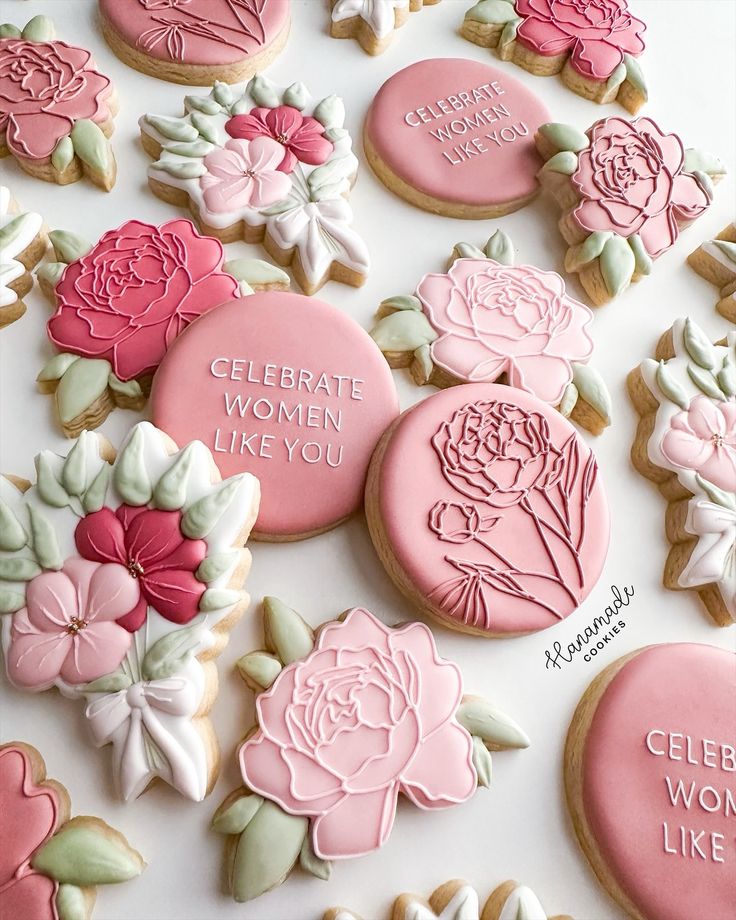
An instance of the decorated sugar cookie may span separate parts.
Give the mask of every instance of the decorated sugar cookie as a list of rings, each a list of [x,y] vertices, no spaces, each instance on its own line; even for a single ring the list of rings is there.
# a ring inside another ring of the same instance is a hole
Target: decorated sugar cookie
[[[717,237],[702,244],[688,258],[689,264],[702,276],[720,288],[720,299],[717,305],[718,311],[729,320],[736,323],[736,221],[727,226]]]
[[[653,360],[649,359],[629,375],[629,391],[641,418],[631,455],[637,470],[657,484],[668,502],[666,531],[671,547],[664,569],[664,585],[675,590],[696,590],[715,623],[724,627],[736,622],[736,331],[715,345],[691,319],[678,320],[659,342]]]
[[[180,84],[209,85],[216,80],[234,83],[247,79],[267,67],[284,47],[289,34],[290,16],[289,0],[99,0],[102,31],[110,47],[124,63],[146,74]]]
[[[97,886],[119,883],[135,878],[146,868],[140,854],[131,848],[124,836],[97,817],[81,816],[70,818],[71,805],[67,790],[58,782],[46,778],[45,763],[36,748],[22,742],[0,744],[0,827],[2,831],[3,853],[0,868],[0,916],[12,920],[90,920],[95,902]]]
[[[126,800],[138,797],[158,777],[187,797],[199,802],[210,790],[218,773],[219,751],[208,716],[218,686],[212,662],[227,641],[227,635],[249,601],[241,587],[250,565],[250,553],[243,548],[258,511],[259,483],[247,473],[221,482],[208,450],[197,441],[181,449],[147,422],[133,427],[117,455],[105,438],[85,431],[65,458],[46,450],[36,457],[36,483],[0,476],[0,602],[2,637],[8,679],[18,690],[38,692],[55,687],[65,696],[85,701],[84,714],[95,746],[112,745],[113,778],[119,795]]]
[[[464,881],[456,879],[447,882],[436,889],[426,900],[414,894],[406,893],[399,896],[394,903],[387,920],[572,920],[567,916],[557,915],[549,916],[532,890],[513,881],[508,881],[497,887],[490,895],[482,908],[480,898],[476,890]],[[360,916],[345,908],[337,907],[324,912],[323,920],[361,920]]]
[[[419,611],[458,631],[489,637],[503,637],[533,632],[553,625],[574,612],[595,585],[606,557],[610,532],[608,507],[595,457],[570,423],[551,407],[529,393],[502,385],[481,383],[446,388],[403,413],[384,436],[373,456],[366,491],[366,513],[373,543],[390,577]]]
[[[564,83],[575,93],[598,103],[618,102],[634,115],[648,98],[644,75],[637,58],[644,50],[645,24],[629,11],[627,0],[481,0],[466,12],[461,31],[462,36],[480,46],[495,49],[502,60],[512,61],[535,75],[547,76],[559,73]]]
[[[534,145],[534,134],[549,117],[546,108],[528,88],[504,72],[478,62],[465,59],[445,58],[417,61],[390,77],[376,93],[364,124],[364,145],[367,159],[379,179],[398,196],[427,211],[451,217],[486,219],[509,213],[528,203],[539,192],[536,174],[541,164]]]
[[[249,471],[262,482],[263,499],[255,531],[258,539],[298,540],[333,528],[362,508],[365,479],[372,452],[382,434],[399,413],[398,401],[392,375],[378,348],[366,332],[345,313],[323,302],[296,294],[256,293],[245,301],[234,300],[203,317],[172,344],[156,375],[150,403],[154,423],[179,443],[200,438],[210,449],[223,476]]]
[[[736,773],[736,739],[734,735],[734,700],[736,696],[736,657],[732,651],[699,644],[668,644],[645,647],[615,661],[590,684],[578,706],[568,733],[565,754],[565,781],[568,805],[578,840],[599,881],[630,917],[636,920],[731,920],[736,899],[736,856],[734,784]]]
[[[514,250],[510,239],[501,231],[496,231],[482,250],[465,242],[453,247],[447,272],[427,274],[421,279],[413,295],[398,295],[382,301],[378,313],[378,321],[371,334],[392,367],[410,367],[415,383],[444,387],[456,384],[504,382],[535,395],[597,435],[610,423],[611,402],[607,387],[596,370],[588,363],[594,346],[588,330],[593,317],[589,308],[568,296],[561,276],[526,265],[514,265]]]
[[[382,53],[391,42],[394,31],[406,23],[410,13],[436,3],[440,0],[330,0],[331,10],[330,34],[336,38],[355,38],[367,53],[373,55]]]
[[[569,247],[565,260],[566,271],[577,273],[593,305],[599,306],[617,297],[633,282],[650,273],[653,262],[673,245],[682,229],[705,212],[713,199],[713,185],[726,171],[719,158],[692,148],[686,150],[678,135],[664,133],[650,118],[609,117],[595,122],[585,134],[566,124],[547,124],[540,127],[536,143],[545,163],[539,175],[542,186],[552,194],[563,212],[558,226]]]
[[[65,231],[52,231],[50,236],[58,262],[44,264],[39,271],[41,287],[56,307],[47,325],[48,336],[57,352],[37,376],[40,391],[54,394],[57,418],[66,437],[76,437],[81,430],[97,428],[115,407],[141,409],[146,402],[153,373],[176,337],[197,317],[240,294],[252,293],[254,289],[288,289],[289,279],[283,271],[260,260],[236,259],[223,265],[224,251],[219,240],[201,236],[188,219],[177,219],[157,227],[134,219],[104,234],[95,245],[79,236]]]
[[[459,667],[439,657],[430,629],[419,623],[390,628],[365,609],[355,608],[321,626],[316,634],[298,614],[274,598],[264,599],[265,650],[250,653],[237,662],[241,675],[256,694],[257,727],[239,748],[238,759],[245,786],[230,795],[215,813],[213,828],[228,836],[226,851],[228,885],[236,901],[248,901],[283,883],[296,865],[322,879],[330,877],[330,862],[365,855],[387,843],[395,820],[399,793],[421,810],[445,809],[469,801],[478,786],[490,785],[492,751],[529,746],[525,733],[510,719],[482,698],[464,695]]]
[[[20,318],[26,310],[23,298],[32,289],[33,279],[30,272],[44,255],[47,245],[47,239],[41,216],[33,212],[26,212],[20,208],[7,187],[0,185],[0,329]]]
[[[0,25],[0,157],[12,155],[24,171],[37,178],[63,185],[77,181],[85,175],[108,192],[115,183],[116,165],[109,139],[114,129],[113,118],[117,110],[117,103],[110,79],[98,70],[89,51],[56,39],[54,23],[45,16],[35,16],[22,30],[10,24]]]
[[[278,264],[289,267],[302,290],[311,295],[330,279],[357,286],[364,283],[370,262],[366,246],[352,226],[352,210],[346,198],[359,168],[346,127],[343,101],[334,95],[315,101],[301,82],[282,90],[260,75],[251,80],[242,93],[218,82],[207,96],[185,96],[185,114],[181,117],[146,115],[139,122],[144,149],[157,160],[147,170],[152,191],[165,201],[191,209],[203,232],[228,242],[243,238],[248,242],[261,242]]]

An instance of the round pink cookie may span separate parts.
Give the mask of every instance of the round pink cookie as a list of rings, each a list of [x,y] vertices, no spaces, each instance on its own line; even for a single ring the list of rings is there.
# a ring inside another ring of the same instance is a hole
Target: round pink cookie
[[[436,394],[403,414],[376,452],[367,493],[368,518],[376,549],[400,588],[427,613],[437,616],[448,626],[488,637],[528,633],[551,626],[574,611],[596,583],[605,560],[609,539],[609,510],[594,455],[567,420],[533,395],[507,386],[491,384],[453,386]]]
[[[153,421],[180,444],[200,438],[212,451],[223,477],[248,470],[261,481],[262,499],[256,530],[260,536],[281,539],[297,538],[331,528],[360,508],[367,468],[377,440],[399,411],[392,375],[382,355],[368,334],[343,312],[323,302],[292,293],[259,293],[227,303],[192,325],[169,350],[156,375],[151,398]]]
[[[401,196],[426,209],[450,216],[483,218],[515,211],[537,193],[536,173],[542,165],[535,148],[534,135],[539,126],[551,118],[545,106],[522,83],[499,70],[479,62],[450,58],[425,60],[411,65],[388,79],[376,94],[365,123],[365,137],[369,160],[381,179]]]
[[[736,655],[726,650],[699,644],[672,644],[647,647],[626,661],[600,696],[585,740],[582,765],[582,803],[589,828],[604,864],[617,884],[645,920],[732,920],[736,903],[736,755]]]

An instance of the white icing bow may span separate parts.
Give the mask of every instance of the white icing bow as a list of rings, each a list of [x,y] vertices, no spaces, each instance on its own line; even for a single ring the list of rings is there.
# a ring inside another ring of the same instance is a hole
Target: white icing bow
[[[681,575],[681,583],[689,585],[698,585],[712,583],[727,583],[731,585],[731,602],[736,601],[736,510],[709,501],[691,502],[686,523],[686,530],[699,538],[688,563]]]

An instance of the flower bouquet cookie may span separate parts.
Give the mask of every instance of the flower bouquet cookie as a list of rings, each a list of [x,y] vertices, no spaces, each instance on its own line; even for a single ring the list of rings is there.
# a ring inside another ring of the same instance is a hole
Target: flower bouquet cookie
[[[217,80],[235,84],[268,67],[283,48],[288,38],[290,22],[290,0],[98,0],[103,34],[113,51],[124,63],[146,74],[180,84],[208,85]]]
[[[580,280],[594,306],[604,305],[652,270],[652,263],[675,243],[681,229],[706,212],[713,198],[713,186],[726,171],[719,158],[695,149],[685,149],[678,135],[664,133],[650,118],[609,117],[595,122],[585,134],[566,124],[544,124],[537,133],[537,146],[546,163],[538,176],[543,187],[550,192],[564,212],[558,226],[569,247],[565,259],[565,270],[580,274]]]
[[[457,806],[471,799],[478,785],[488,786],[491,773],[490,750],[527,747],[529,740],[512,720],[481,698],[464,695],[458,666],[439,657],[430,629],[419,623],[389,628],[365,609],[354,608],[314,632],[297,613],[271,597],[264,601],[265,650],[248,654],[237,663],[245,682],[256,692],[257,726],[240,748],[238,758],[245,785],[228,797],[215,814],[213,828],[227,836],[226,856],[228,885],[236,901],[248,901],[283,883],[298,862],[303,870],[323,879],[330,877],[330,862],[364,855],[386,844],[394,824],[399,793],[420,809],[429,811]]]
[[[648,359],[629,375],[629,393],[641,417],[632,451],[633,464],[642,474],[657,484],[667,502],[666,532],[671,548],[664,568],[664,584],[674,590],[696,590],[715,623],[724,627],[736,622],[736,406],[736,331],[715,346],[691,318],[677,321],[658,343],[654,360]]]
[[[203,232],[229,243],[242,238],[249,242],[260,242],[280,265],[290,266],[296,281],[307,294],[314,293],[329,279],[358,286],[365,281],[369,265],[367,248],[352,226],[353,213],[347,199],[359,165],[346,127],[343,101],[334,95],[315,101],[301,82],[282,90],[262,76],[253,78],[242,93],[217,82],[208,96],[186,95],[184,116],[145,115],[139,122],[144,150],[157,161],[148,168],[149,186],[157,196],[170,203],[190,209]]]
[[[44,255],[48,242],[41,216],[33,212],[26,212],[20,208],[7,187],[0,185],[0,329],[20,318],[26,310],[23,298],[32,288],[33,282],[31,271]]]
[[[208,450],[198,441],[181,449],[147,422],[135,425],[117,454],[102,436],[84,431],[65,458],[46,450],[37,456],[35,482],[0,476],[0,622],[7,678],[20,691],[40,692],[53,687],[69,698],[82,700],[93,743],[98,746],[112,744],[113,779],[122,799],[139,797],[154,779],[161,778],[186,797],[199,802],[210,791],[218,772],[219,752],[208,714],[218,690],[214,661],[249,599],[241,588],[250,565],[250,554],[244,547],[257,513],[259,485],[249,474],[221,481]]]
[[[140,854],[130,847],[124,836],[97,817],[81,816],[70,818],[71,805],[67,790],[57,781],[47,779],[45,764],[39,752],[30,745],[20,742],[10,742],[0,746],[0,826],[2,830],[3,854],[0,864],[0,914],[10,920],[90,920],[96,898],[97,886],[124,882],[138,876],[145,866]]]
[[[377,323],[371,334],[392,367],[409,367],[416,383],[445,387],[457,384],[504,382],[535,395],[597,435],[611,422],[611,398],[599,373],[589,363],[594,346],[588,330],[593,318],[590,309],[567,295],[563,279],[554,272],[544,271],[529,265],[514,265],[513,242],[501,231],[496,231],[482,250],[471,244],[459,243],[452,249],[447,272],[424,275],[412,295],[396,295],[381,302]]]
[[[365,52],[372,55],[380,54],[387,48],[392,39],[394,31],[405,24],[411,13],[438,2],[440,0],[330,0],[331,8],[330,35],[336,38],[353,38],[357,40]]]
[[[720,299],[717,305],[717,310],[728,319],[736,323],[736,222],[729,224],[715,239],[706,241],[688,256],[688,262],[698,274],[720,288]]]
[[[598,103],[618,102],[634,115],[648,99],[644,74],[637,59],[644,50],[645,24],[629,11],[627,0],[481,0],[466,12],[461,31],[462,36],[480,46],[495,49],[502,60],[512,61],[535,75],[547,76],[559,73],[564,83],[575,93]]]
[[[89,51],[56,39],[55,25],[46,16],[35,16],[22,30],[10,24],[0,25],[0,157],[12,155],[24,171],[37,178],[63,185],[74,182],[85,176],[108,192],[116,182],[116,164],[108,138],[113,132],[117,103],[110,79],[98,70]]]

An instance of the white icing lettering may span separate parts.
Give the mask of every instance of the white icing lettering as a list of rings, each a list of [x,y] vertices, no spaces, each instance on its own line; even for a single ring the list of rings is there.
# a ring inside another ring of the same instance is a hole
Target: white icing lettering
[[[652,747],[652,737],[657,736],[663,738],[665,737],[665,732],[653,728],[646,736],[646,746],[651,753],[657,756],[664,756],[665,752],[662,750],[658,750]]]

